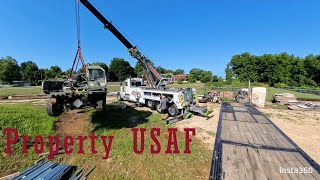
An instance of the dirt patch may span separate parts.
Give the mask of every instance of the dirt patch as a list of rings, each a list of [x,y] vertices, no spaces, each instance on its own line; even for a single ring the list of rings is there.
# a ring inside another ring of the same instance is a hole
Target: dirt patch
[[[205,144],[205,145],[209,150],[213,150],[214,146],[216,132],[218,123],[220,108],[220,104],[214,103],[206,103],[200,105],[207,105],[209,109],[213,109],[213,113],[208,117],[194,116],[192,118],[175,123],[173,126],[178,128],[181,132],[185,128],[196,128],[196,135],[195,137]]]
[[[56,134],[61,137],[66,136],[64,135],[69,135],[73,137],[76,137],[80,135],[86,135],[89,133],[90,129],[90,122],[88,117],[85,113],[85,110],[71,110],[73,111],[64,112],[59,118],[57,123],[56,124]]]
[[[194,115],[192,118],[177,122],[171,126],[176,127],[181,131],[184,132],[183,128],[196,128],[196,135],[195,137],[201,141],[208,150],[213,150],[214,146],[215,138],[218,122],[220,110],[220,104],[214,103],[201,103],[200,106],[207,106],[208,108],[213,110],[213,113],[208,116],[210,117],[205,117]],[[136,110],[141,111],[149,111],[153,113],[158,113],[154,110],[151,110],[150,108],[142,106],[143,107],[137,107],[136,108],[135,103],[124,101],[122,102],[124,103],[128,106],[134,107]],[[108,97],[107,98],[107,103],[113,103],[118,101],[116,97],[110,97],[112,96]]]
[[[0,104],[11,104],[26,103],[30,103],[34,105],[45,105],[47,101],[46,99],[36,99],[20,100],[10,100],[6,99],[4,100],[0,100]]]
[[[320,140],[320,111],[301,111],[289,110],[274,106],[273,105],[271,109],[269,105],[268,107],[264,108],[260,108],[258,109],[267,116],[285,133],[301,148],[312,158],[318,163],[320,163],[320,148],[319,144]]]

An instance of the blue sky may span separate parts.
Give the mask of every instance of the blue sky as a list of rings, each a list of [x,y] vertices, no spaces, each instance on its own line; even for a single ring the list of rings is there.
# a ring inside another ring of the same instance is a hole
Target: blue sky
[[[310,53],[319,54],[320,26],[319,0],[240,0],[201,0],[197,1],[185,0],[164,0],[158,1],[142,0],[130,1],[108,0],[90,0],[100,11],[126,34],[131,42],[139,47],[156,65],[171,69],[183,69],[187,71],[194,67],[212,71],[216,75],[223,76],[226,65],[233,55],[244,52],[260,55],[266,53],[278,53],[285,52],[299,56],[305,56]],[[57,64],[65,70],[71,67],[77,46],[74,0],[52,0],[48,1],[38,0],[23,1],[19,0],[2,0],[0,8],[0,57],[11,56],[20,63],[24,61],[31,60],[37,63],[39,67],[49,67]],[[95,61],[102,61],[108,64],[113,57],[120,57],[126,59],[133,66],[137,63],[135,59],[130,58],[125,47],[107,30],[103,29],[102,24],[87,10],[82,5],[80,10],[81,18],[81,30],[82,52],[87,63]]]

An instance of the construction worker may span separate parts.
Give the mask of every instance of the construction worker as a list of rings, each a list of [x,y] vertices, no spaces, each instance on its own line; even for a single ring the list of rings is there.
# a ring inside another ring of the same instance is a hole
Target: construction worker
[[[167,105],[167,101],[165,96],[163,95],[161,95],[160,102],[160,108],[161,112],[160,112],[162,120],[165,120],[167,117],[166,113]]]

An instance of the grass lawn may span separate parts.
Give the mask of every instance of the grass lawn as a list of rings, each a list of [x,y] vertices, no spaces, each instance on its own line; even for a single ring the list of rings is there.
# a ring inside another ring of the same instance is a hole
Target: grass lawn
[[[107,84],[107,88],[108,92],[119,92],[120,90],[120,85],[108,85],[108,82]]]
[[[0,177],[4,176],[4,175],[20,171],[33,164],[34,160],[39,159],[39,156],[35,154],[33,150],[29,151],[28,155],[22,155],[21,151],[22,147],[21,142],[16,144],[13,146],[14,152],[11,156],[4,153],[5,145],[4,128],[16,128],[20,135],[28,135],[33,137],[37,135],[46,136],[50,135],[54,133],[54,123],[57,118],[49,117],[46,112],[42,106],[34,106],[30,104],[0,104],[0,163]]]
[[[101,140],[96,143],[98,153],[94,155],[87,153],[84,155],[74,154],[68,157],[64,155],[60,158],[65,159],[73,165],[79,167],[97,165],[92,175],[97,179],[200,179],[207,179],[210,171],[212,152],[205,149],[200,142],[193,138],[190,148],[191,148],[192,154],[179,154],[175,155],[169,154],[165,154],[166,146],[168,139],[168,128],[161,119],[159,114],[141,110],[137,110],[133,108],[128,108],[124,110],[120,109],[116,104],[106,106],[108,111],[104,112],[87,111],[87,115],[91,118],[92,127],[96,135],[113,135],[114,139],[109,158],[108,160],[103,160],[104,150]],[[131,130],[132,127],[141,128],[146,128],[145,141],[145,151],[141,154],[135,154],[133,151],[133,138]],[[161,153],[152,155],[150,152],[150,145],[155,143],[150,139],[150,129],[155,127],[161,129],[161,134],[158,138],[161,145]],[[184,141],[184,133],[178,132],[179,151],[183,152],[185,144]],[[85,152],[91,152],[89,141],[86,146]]]
[[[273,96],[274,94],[285,93],[289,93],[293,94],[298,98],[311,99],[315,99],[319,100],[320,98],[320,96],[318,95],[305,93],[295,92],[297,91],[292,91],[284,89],[273,88],[269,87],[271,88],[267,88],[267,95],[266,99],[267,101],[271,101],[273,100]]]
[[[33,86],[29,87],[12,87],[4,88],[0,88],[0,96],[4,96],[19,95],[26,95],[37,94],[41,94],[41,87],[39,86]]]
[[[91,154],[91,145],[90,140],[86,140],[84,148],[85,154],[81,154],[73,153],[69,155],[64,154],[55,156],[55,161],[60,161],[79,168],[84,166],[87,167],[97,166],[90,176],[96,179],[207,179],[210,171],[212,156],[212,151],[207,150],[199,141],[193,138],[190,147],[192,154],[164,154],[169,136],[168,128],[161,119],[159,114],[132,108],[120,109],[117,104],[107,105],[107,112],[97,112],[93,109],[89,109],[82,115],[90,120],[90,130],[94,130],[96,135],[113,135],[114,137],[109,159],[104,161],[102,158],[105,153],[104,147],[101,140],[97,140],[95,146],[98,154]],[[56,118],[52,118],[46,115],[45,109],[25,104],[19,105],[0,105],[0,123],[1,131],[7,127],[18,128],[20,134],[38,135],[47,136],[54,133],[53,128]],[[21,143],[18,143],[16,148],[18,152],[10,156],[3,153],[3,148],[0,149],[1,162],[0,165],[0,176],[15,172],[21,170],[30,165],[39,157],[34,152],[33,146],[29,151],[28,155],[21,155]],[[135,154],[133,151],[133,138],[131,128],[134,127],[147,129],[145,136],[145,151],[141,154]],[[158,139],[161,145],[161,152],[158,154],[150,154],[150,145],[155,143],[150,139],[150,128],[161,128],[161,133]],[[179,150],[183,153],[185,146],[185,138],[184,133],[178,131],[177,135],[179,146]],[[1,147],[4,147],[4,137],[0,137]],[[74,147],[74,152],[77,152],[78,144],[76,141]]]

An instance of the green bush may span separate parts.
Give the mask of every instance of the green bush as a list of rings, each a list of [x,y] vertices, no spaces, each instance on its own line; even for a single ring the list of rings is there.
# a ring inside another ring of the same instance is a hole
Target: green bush
[[[241,82],[237,80],[233,80],[231,83],[231,86],[234,87],[248,87],[248,82]]]
[[[252,82],[252,86],[261,87],[267,87],[265,88],[269,87],[269,85],[264,83],[256,82]]]
[[[185,80],[183,78],[179,78],[181,79],[178,79],[177,83],[179,84],[183,84],[181,83]]]
[[[279,88],[286,88],[288,86],[284,83],[276,83],[274,86],[274,87]]]

